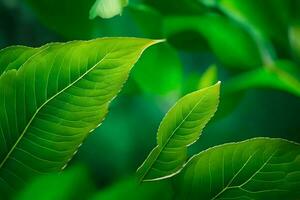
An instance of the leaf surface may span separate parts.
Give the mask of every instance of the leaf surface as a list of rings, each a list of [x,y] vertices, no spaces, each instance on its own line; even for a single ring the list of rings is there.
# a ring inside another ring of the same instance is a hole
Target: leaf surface
[[[217,110],[217,106],[219,101],[219,94],[220,82],[212,86],[189,94],[180,99],[168,112],[161,123],[157,135],[157,141],[158,145],[152,150],[141,167],[137,170],[137,174],[140,181],[150,181],[162,179],[169,177],[179,172],[186,160],[187,147],[196,141],[201,134],[202,130]]]
[[[13,69],[5,71],[0,78],[0,194],[8,194],[20,187],[34,175],[59,171],[64,168],[88,134],[100,124],[106,115],[109,104],[119,91],[126,80],[129,72],[145,48],[157,42],[152,40],[131,38],[104,38],[88,41],[77,41],[66,43],[55,43],[36,49],[27,49],[22,47],[19,57],[14,54],[11,58],[24,61],[21,65],[6,57],[0,57],[0,62],[14,65]],[[1,55],[6,55],[5,51],[17,52],[9,48],[3,51]],[[26,53],[27,60],[23,58]],[[28,50],[36,53],[28,53]]]
[[[233,143],[217,146],[202,152],[191,159],[186,165],[177,178],[176,183],[179,199],[199,199],[199,197],[212,200],[219,199],[253,199],[257,200],[272,199],[288,199],[295,200],[299,198],[300,193],[299,189],[300,185],[300,149],[298,144],[281,139],[257,138],[237,143]]]

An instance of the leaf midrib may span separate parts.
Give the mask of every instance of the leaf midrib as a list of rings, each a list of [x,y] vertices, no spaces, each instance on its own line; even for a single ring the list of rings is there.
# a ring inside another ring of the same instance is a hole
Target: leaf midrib
[[[3,167],[7,160],[15,149],[27,131],[33,121],[41,109],[48,104],[48,103],[61,94],[71,87],[83,78],[92,71],[110,54],[114,50],[111,50],[103,56],[104,57],[83,74],[74,81],[57,93],[44,102],[36,111],[29,121],[19,137],[15,143],[11,148],[11,149],[7,154],[3,160],[0,165],[0,169]],[[25,63],[33,57],[40,53],[46,49],[48,49],[48,47],[44,49],[43,49],[32,56],[28,59]]]
[[[167,145],[171,139],[174,135],[175,133],[179,128],[186,120],[191,114],[195,109],[202,101],[207,94],[208,93],[204,93],[204,94],[200,100],[197,103],[191,110],[187,115],[181,122],[173,131],[169,138],[167,140],[165,144],[163,144],[161,148],[160,147],[158,153],[156,153],[155,157],[148,168],[147,169],[143,176],[140,179],[140,181],[146,181],[142,179],[147,175],[154,164],[155,162],[158,158],[163,150]],[[159,180],[164,178],[167,176],[165,176],[157,178],[151,179],[148,180]],[[176,103],[173,107],[174,108],[176,107]],[[160,146],[158,145],[155,148]]]

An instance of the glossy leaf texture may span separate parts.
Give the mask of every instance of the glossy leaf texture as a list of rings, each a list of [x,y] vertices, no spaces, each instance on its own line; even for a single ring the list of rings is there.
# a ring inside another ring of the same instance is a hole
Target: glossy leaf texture
[[[247,69],[256,68],[262,65],[262,56],[256,42],[248,32],[241,26],[220,15],[202,15],[204,16],[174,17],[167,17],[164,22],[164,30],[167,37],[187,31],[194,31],[198,33],[200,37],[204,38],[208,43],[211,50],[216,56],[219,61],[226,66],[239,69]],[[222,31],[222,34],[219,32]]]
[[[64,168],[88,134],[100,124],[107,113],[109,104],[117,94],[128,77],[129,72],[144,50],[151,45],[160,41],[131,38],[105,38],[88,41],[77,41],[66,43],[53,43],[36,49],[22,47],[12,47],[5,49],[1,52],[0,62],[8,64],[0,78],[0,192],[3,196],[11,194],[12,191],[16,190],[35,175],[59,171]],[[20,54],[20,48],[23,50]]]
[[[300,97],[300,71],[297,66],[293,63],[289,61],[283,60],[278,60],[273,64],[269,66],[255,70],[243,73],[227,81],[224,88],[224,92],[229,94],[238,92],[253,88],[271,88],[288,92],[295,95]]]
[[[199,199],[200,196],[203,199],[239,199],[244,200],[253,199],[257,200],[274,199],[285,199],[294,200],[299,199],[300,191],[299,192],[300,182],[300,148],[298,144],[281,139],[257,138],[237,143],[226,144],[214,147],[202,152],[191,159],[184,168],[177,178],[176,183],[178,192],[176,196],[180,199]]]
[[[144,162],[137,171],[137,175],[140,181],[153,181],[167,178],[179,172],[184,164],[186,160],[187,147],[196,141],[199,137],[204,127],[216,112],[219,100],[219,96],[220,82],[212,86],[189,94],[180,99],[168,112],[162,121],[158,130],[157,137],[157,145],[150,153]]]

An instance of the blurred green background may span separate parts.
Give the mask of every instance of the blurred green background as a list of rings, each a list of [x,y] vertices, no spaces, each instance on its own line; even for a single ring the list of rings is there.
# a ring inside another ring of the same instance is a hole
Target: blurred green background
[[[86,40],[99,37],[122,36],[142,37],[159,39],[166,38],[168,42],[152,47],[146,51],[134,68],[128,81],[120,94],[111,104],[110,111],[103,124],[89,136],[69,165],[70,170],[64,179],[80,174],[89,174],[85,186],[91,190],[104,189],[120,180],[133,175],[155,144],[156,132],[160,122],[167,111],[180,97],[187,93],[212,84],[218,80],[222,80],[221,101],[217,114],[205,129],[199,141],[191,147],[191,153],[198,152],[209,147],[231,141],[238,141],[258,136],[279,137],[300,142],[300,11],[300,0],[177,0],[130,0],[128,6],[124,8],[122,15],[107,19],[89,19],[89,11],[95,0],[0,0],[0,48],[14,45],[39,46],[52,41]],[[87,177],[76,177],[81,180]],[[60,185],[65,185],[63,180]],[[89,183],[94,187],[88,187]]]

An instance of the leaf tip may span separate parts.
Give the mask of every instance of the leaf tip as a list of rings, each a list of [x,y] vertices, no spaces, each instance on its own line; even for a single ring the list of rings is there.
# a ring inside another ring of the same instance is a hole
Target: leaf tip
[[[153,46],[155,44],[166,42],[166,39],[156,39],[152,41]]]

